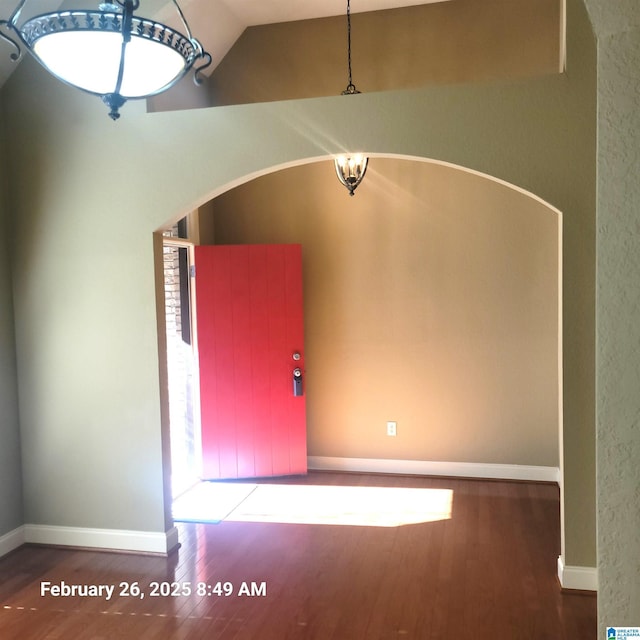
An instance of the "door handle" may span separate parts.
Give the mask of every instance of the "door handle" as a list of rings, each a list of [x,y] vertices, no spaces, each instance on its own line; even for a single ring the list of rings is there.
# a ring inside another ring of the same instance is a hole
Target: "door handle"
[[[303,396],[303,388],[302,369],[297,366],[293,371],[293,396]]]

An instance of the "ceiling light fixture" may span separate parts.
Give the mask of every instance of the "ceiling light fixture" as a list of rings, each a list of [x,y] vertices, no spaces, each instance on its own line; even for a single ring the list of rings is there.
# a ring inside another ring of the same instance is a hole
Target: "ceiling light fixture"
[[[172,87],[193,68],[195,84],[202,84],[201,71],[211,64],[211,56],[193,36],[177,0],[172,0],[187,35],[156,21],[134,15],[140,4],[140,0],[114,0],[100,4],[97,10],[68,10],[39,15],[20,23],[20,17],[27,0],[21,0],[8,20],[0,20],[0,37],[16,48],[10,57],[16,62],[22,55],[20,43],[53,75],[65,83],[100,97],[110,109],[109,115],[114,121],[120,117],[119,110],[127,100],[145,98],[162,92]]]
[[[348,190],[350,197],[354,195],[355,190],[362,181],[366,172],[368,162],[368,158],[362,153],[355,154],[342,154],[335,159],[335,167],[337,176],[340,181]],[[356,88],[352,80],[351,47],[351,23],[350,0],[347,0],[347,28],[348,50],[348,85],[341,95],[352,95],[361,93]]]

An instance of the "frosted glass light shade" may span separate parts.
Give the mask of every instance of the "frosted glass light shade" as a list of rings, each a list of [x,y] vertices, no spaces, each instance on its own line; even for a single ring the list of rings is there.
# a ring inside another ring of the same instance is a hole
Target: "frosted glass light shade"
[[[91,93],[106,94],[115,91],[119,71],[123,40],[121,34],[112,32],[67,31],[47,34],[39,38],[33,45],[33,53],[51,73],[66,82]],[[138,98],[159,92],[182,74],[187,63],[180,53],[166,45],[149,39],[134,36],[126,46],[122,83],[119,93],[125,98]]]

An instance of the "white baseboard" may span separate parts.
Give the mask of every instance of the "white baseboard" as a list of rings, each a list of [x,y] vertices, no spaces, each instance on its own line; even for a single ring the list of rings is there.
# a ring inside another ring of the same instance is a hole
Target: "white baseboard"
[[[21,526],[0,537],[0,557],[1,557],[23,545],[25,542],[25,530],[24,526]]]
[[[562,588],[566,589],[592,591],[598,591],[598,575],[597,568],[593,567],[585,567],[569,566],[565,565],[563,557],[559,555],[558,560],[558,577]]]
[[[308,456],[308,468],[312,470],[323,470],[380,473],[478,478],[550,482],[559,483],[560,479],[560,468],[554,467],[496,464],[398,460]]]
[[[178,545],[178,530],[174,527],[165,533],[155,532],[82,528],[28,524],[23,527],[24,531],[24,542],[37,544],[101,549],[106,550],[116,550],[133,552],[166,554]]]

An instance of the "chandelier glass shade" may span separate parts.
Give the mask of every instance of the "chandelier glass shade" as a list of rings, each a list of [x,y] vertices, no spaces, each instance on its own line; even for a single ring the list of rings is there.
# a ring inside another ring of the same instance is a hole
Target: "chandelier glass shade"
[[[349,191],[350,196],[354,195],[355,190],[362,181],[366,172],[368,162],[368,158],[363,154],[343,155],[338,156],[335,160],[335,165],[337,177],[340,181]]]
[[[203,63],[195,69],[194,79],[198,85],[202,81],[199,73],[211,63],[211,57],[191,34],[177,1],[173,1],[188,35],[155,21],[133,15],[139,6],[139,0],[118,0],[100,5],[99,10],[72,10],[39,15],[19,24],[20,13],[26,2],[22,0],[9,20],[0,20],[0,25],[5,31],[0,30],[0,37],[10,42],[16,50],[11,56],[15,61],[21,57],[20,43],[53,75],[65,83],[101,97],[110,108],[110,115],[115,121],[119,116],[119,109],[127,100],[143,98],[163,92],[177,83],[199,60]],[[5,34],[10,30],[15,38]]]

